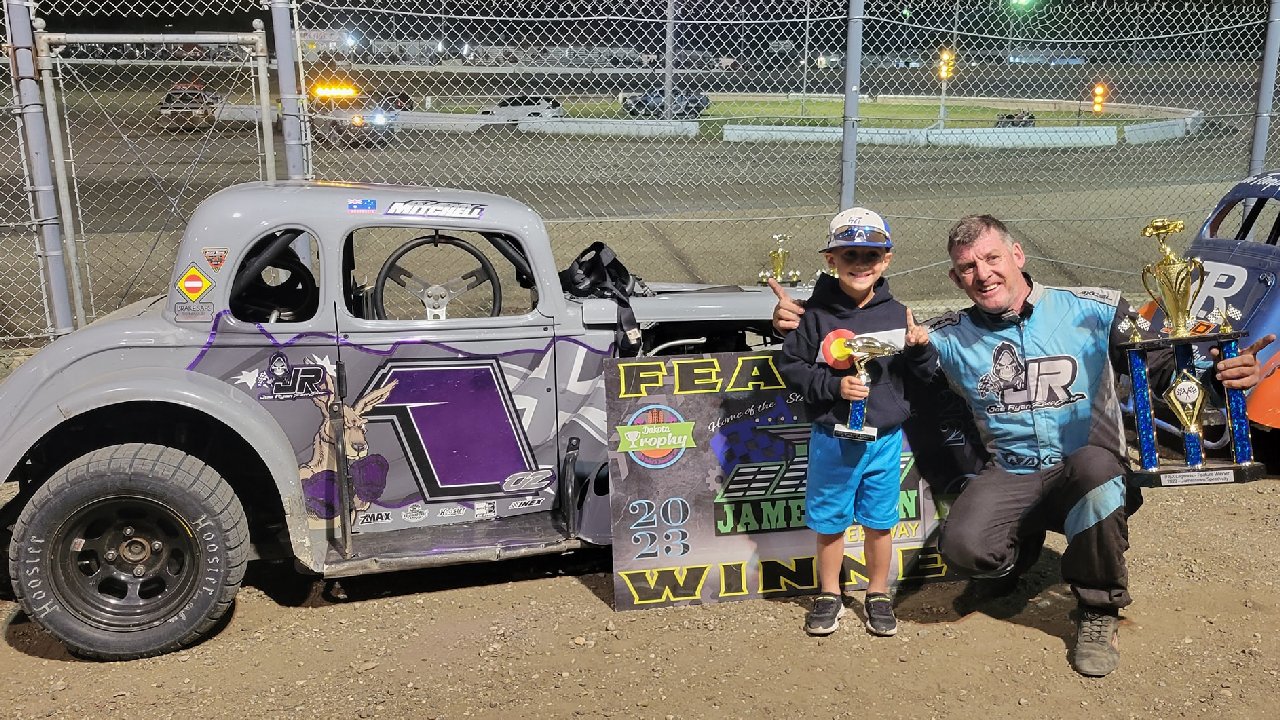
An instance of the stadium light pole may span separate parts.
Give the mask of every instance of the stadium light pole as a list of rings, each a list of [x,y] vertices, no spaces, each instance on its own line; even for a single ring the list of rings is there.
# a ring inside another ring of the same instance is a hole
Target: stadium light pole
[[[1012,21],[1010,27],[1010,37],[1008,38],[1006,50],[1006,62],[1012,62],[1013,54],[1013,45],[1014,37],[1021,25],[1022,12],[1031,8],[1034,4],[1034,0],[1009,0],[1011,6],[1015,11],[1011,17]]]
[[[805,15],[804,26],[804,37],[802,55],[802,86],[800,110],[802,117],[805,116],[808,87],[808,77],[810,46],[810,29],[811,25],[810,14],[811,11],[810,0],[805,0],[804,11]]]
[[[940,50],[937,71],[941,83],[938,124],[939,129],[945,129],[946,113],[946,99],[949,80],[954,76],[954,70],[958,41],[958,26],[960,14],[960,0],[954,0],[950,47]]]

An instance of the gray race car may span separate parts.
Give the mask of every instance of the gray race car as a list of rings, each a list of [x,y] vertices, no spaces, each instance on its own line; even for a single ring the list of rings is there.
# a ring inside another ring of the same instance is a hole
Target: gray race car
[[[746,350],[767,334],[774,298],[765,288],[643,284],[597,246],[563,272],[557,270],[543,221],[526,206],[507,197],[427,187],[283,182],[239,185],[217,193],[196,208],[177,253],[168,294],[133,303],[51,344],[0,384],[0,475],[21,488],[0,526],[12,529],[8,562],[14,590],[26,613],[80,655],[102,659],[140,658],[179,649],[206,636],[236,596],[249,558],[292,558],[301,569],[330,578],[561,551],[610,541],[602,369],[614,355]]]

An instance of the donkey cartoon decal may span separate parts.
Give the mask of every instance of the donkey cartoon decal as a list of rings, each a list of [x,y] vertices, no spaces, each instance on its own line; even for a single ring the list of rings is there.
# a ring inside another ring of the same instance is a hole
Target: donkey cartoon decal
[[[370,453],[366,432],[367,413],[387,399],[399,381],[392,381],[386,385],[370,392],[350,406],[342,402],[343,422],[343,452],[348,465],[348,473],[353,485],[357,515],[368,509],[371,503],[382,495],[386,487],[389,463],[382,455]],[[311,458],[299,467],[299,476],[304,491],[308,513],[325,521],[337,517],[340,511],[337,470],[338,466],[337,443],[328,414],[329,398],[336,397],[333,376],[326,374],[325,381],[326,392],[311,398],[322,413],[322,418],[313,440]]]

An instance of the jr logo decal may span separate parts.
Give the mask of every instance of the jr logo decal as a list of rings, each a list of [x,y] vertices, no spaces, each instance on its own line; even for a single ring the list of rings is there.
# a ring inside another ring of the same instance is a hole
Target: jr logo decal
[[[992,370],[980,377],[977,389],[980,395],[994,395],[998,400],[985,409],[991,413],[1015,413],[1037,408],[1061,407],[1082,400],[1085,396],[1070,389],[1077,376],[1078,368],[1075,358],[1068,356],[1052,356],[1032,358],[1024,362],[1011,343],[1002,342],[993,351]]]

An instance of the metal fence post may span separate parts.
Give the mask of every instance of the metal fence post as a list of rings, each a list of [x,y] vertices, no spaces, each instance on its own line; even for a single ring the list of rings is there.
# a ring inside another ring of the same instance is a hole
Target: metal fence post
[[[1264,168],[1277,74],[1277,63],[1280,59],[1280,0],[1270,0],[1269,9],[1261,69],[1261,75],[1253,133],[1249,166],[1249,175],[1260,174]]]
[[[269,93],[269,79],[268,68],[269,58],[263,21],[255,18],[252,22],[254,41],[253,52],[258,93],[260,129],[263,134],[264,168],[264,178],[268,181],[274,181],[276,177],[276,165]]]
[[[304,151],[305,142],[302,130],[302,114],[300,103],[302,96],[299,88],[295,40],[290,0],[269,0],[272,20],[281,108],[281,127],[284,140],[287,171],[290,179],[306,179],[310,174]]]
[[[861,74],[863,39],[863,17],[865,9],[864,0],[849,0],[845,66],[841,180],[840,209],[854,207],[856,194],[857,154],[857,136],[860,110]]]
[[[675,33],[676,0],[668,0],[667,7],[665,39],[664,93],[664,107],[662,117],[666,120],[672,119],[673,90]]]
[[[33,196],[43,245],[43,265],[47,278],[48,297],[53,311],[54,335],[68,334],[73,329],[71,303],[69,294],[48,138],[40,86],[36,73],[34,58],[34,39],[30,6],[17,0],[6,0],[9,22],[9,31],[20,110],[20,118],[25,142]]]
[[[76,325],[81,328],[86,322],[86,314],[80,263],[78,259],[75,217],[72,210],[71,193],[64,147],[64,138],[59,117],[60,109],[56,102],[51,53],[44,31],[45,21],[37,17],[33,22],[37,66],[40,73],[47,112],[45,116],[48,125],[51,153],[61,218],[61,226],[67,262],[71,268],[71,289]]]

